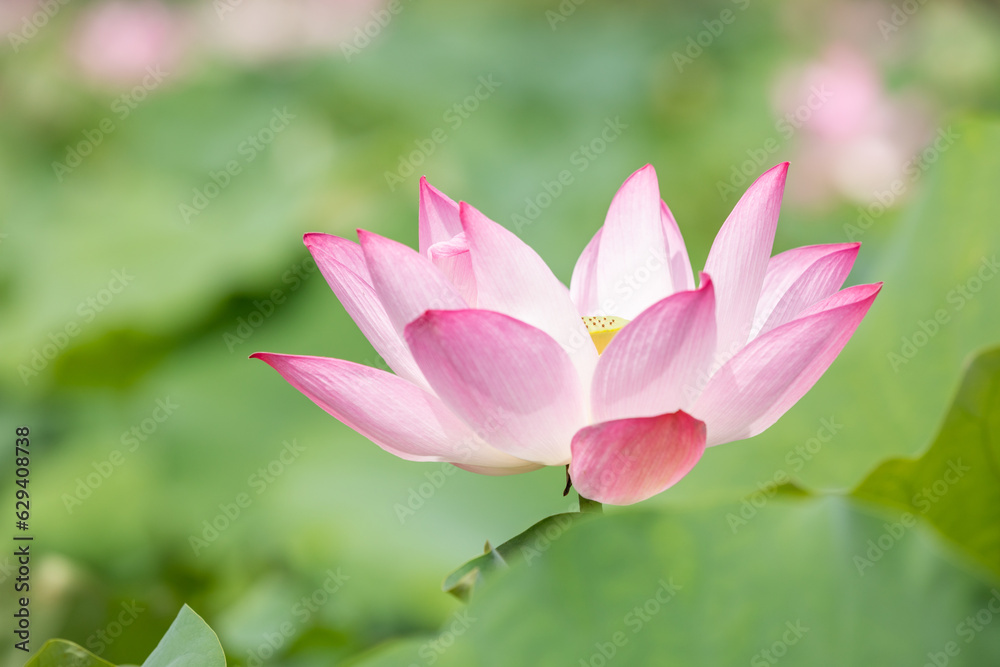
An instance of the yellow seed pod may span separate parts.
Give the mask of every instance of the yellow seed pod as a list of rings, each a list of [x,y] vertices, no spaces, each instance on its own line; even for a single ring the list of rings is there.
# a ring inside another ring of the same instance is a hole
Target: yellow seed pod
[[[604,350],[614,337],[629,321],[623,318],[611,316],[586,316],[582,318],[597,350],[600,355]]]

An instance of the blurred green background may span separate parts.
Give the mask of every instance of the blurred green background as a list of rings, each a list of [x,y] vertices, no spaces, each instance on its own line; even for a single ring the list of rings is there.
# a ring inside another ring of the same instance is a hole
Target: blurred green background
[[[966,614],[983,608],[997,579],[923,522],[875,576],[859,576],[841,537],[861,551],[896,514],[842,500],[775,500],[749,530],[730,530],[728,512],[785,473],[812,494],[852,490],[883,458],[918,454],[935,438],[971,354],[1000,340],[1000,285],[987,270],[1000,247],[1000,13],[991,2],[559,2],[464,3],[447,0],[219,0],[204,3],[9,1],[0,10],[5,46],[0,53],[0,433],[27,425],[32,432],[33,648],[50,636],[71,639],[115,663],[142,661],[185,601],[207,618],[235,665],[428,664],[775,664],[760,654],[799,619],[813,630],[787,651],[786,664],[917,664],[944,646]],[[633,170],[652,162],[697,271],[727,214],[752,178],[784,159],[792,162],[775,250],[816,243],[864,242],[849,284],[882,280],[886,287],[852,341],[820,383],[772,429],[749,441],[714,448],[680,485],[636,508],[611,509],[604,534],[589,525],[475,598],[476,625],[454,647],[426,643],[462,622],[463,606],[439,590],[442,577],[491,542],[502,542],[545,516],[571,508],[561,468],[496,479],[395,459],[332,419],[248,354],[258,351],[312,354],[381,364],[312,264],[300,238],[312,230],[352,237],[359,226],[416,246],[418,176],[519,233],[567,284],[576,258],[602,220],[615,190]],[[627,614],[673,577],[685,582],[668,613],[638,623],[654,628],[606,655],[616,631],[632,631]],[[1000,651],[1000,621],[984,630],[947,664],[996,664]],[[9,619],[12,572],[2,556],[3,616]],[[3,456],[1,490],[12,499],[12,456]],[[0,665],[22,665],[26,656],[3,642]],[[551,183],[565,170],[571,181],[556,193]],[[595,555],[588,540],[617,547]],[[948,321],[927,329],[942,309]]]

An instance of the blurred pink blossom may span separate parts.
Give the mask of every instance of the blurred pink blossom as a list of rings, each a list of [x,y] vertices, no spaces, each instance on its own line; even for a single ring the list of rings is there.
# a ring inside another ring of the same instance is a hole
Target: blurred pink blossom
[[[884,86],[881,74],[873,63],[858,50],[836,42],[816,61],[790,68],[780,76],[774,91],[774,106],[782,117],[796,116],[793,157],[800,171],[800,177],[789,191],[790,200],[821,208],[840,196],[861,203],[871,201],[875,193],[888,187],[903,175],[907,160],[917,152],[928,134],[929,124],[922,100],[911,95],[891,94]],[[803,113],[803,103],[816,89],[825,91],[824,101]]]
[[[112,1],[95,4],[84,12],[75,29],[70,48],[74,62],[87,77],[98,83],[118,87],[130,86],[142,81],[150,69],[161,69],[171,73],[177,67],[185,51],[187,35],[183,19],[166,5],[156,0],[137,2]]]

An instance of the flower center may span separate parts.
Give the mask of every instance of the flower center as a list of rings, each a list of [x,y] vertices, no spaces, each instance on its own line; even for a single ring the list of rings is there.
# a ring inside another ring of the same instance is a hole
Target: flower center
[[[607,346],[615,336],[630,321],[623,318],[608,316],[586,316],[582,318],[587,329],[599,354],[602,353]]]

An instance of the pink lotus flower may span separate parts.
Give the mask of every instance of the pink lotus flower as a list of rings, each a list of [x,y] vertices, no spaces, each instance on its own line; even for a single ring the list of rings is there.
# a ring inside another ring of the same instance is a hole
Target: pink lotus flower
[[[537,254],[513,234],[466,203],[457,204],[422,180],[419,215],[419,251],[359,229],[360,245],[335,236],[309,233],[304,239],[326,279],[356,323],[396,375],[339,359],[255,353],[319,406],[390,453],[413,461],[447,461],[469,471],[494,475],[521,473],[549,465],[566,465],[580,495],[603,503],[633,504],[667,489],[690,471],[708,446],[750,437],[767,429],[815,383],[853,334],[882,284],[840,289],[854,262],[860,244],[809,245],[770,257],[787,168],[784,163],[763,174],[745,193],[717,235],[697,288],[679,228],[660,196],[654,168],[646,166],[631,176],[613,198],[605,223],[582,252],[567,290]]]

